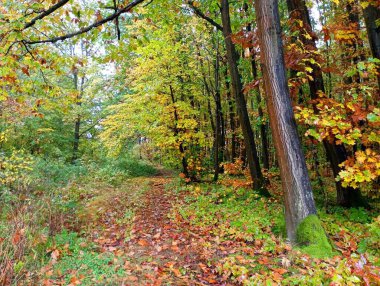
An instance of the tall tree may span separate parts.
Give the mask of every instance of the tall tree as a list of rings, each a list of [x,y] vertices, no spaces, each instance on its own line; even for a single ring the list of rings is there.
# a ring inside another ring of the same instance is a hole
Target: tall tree
[[[232,90],[236,103],[238,115],[244,138],[250,172],[253,182],[254,188],[260,190],[261,194],[268,196],[269,194],[264,185],[264,179],[262,174],[253,133],[248,114],[245,97],[244,98],[241,76],[238,69],[239,56],[231,37],[232,33],[230,17],[229,4],[229,0],[221,0],[221,9],[223,32],[225,42],[228,65],[231,78]]]
[[[264,114],[262,106],[262,97],[260,89],[260,85],[257,84],[255,94],[256,92],[256,100],[258,113],[260,121],[259,127],[260,131],[261,147],[261,157],[264,169],[269,169],[269,150],[267,134],[267,124],[264,120]],[[251,69],[253,80],[256,81],[258,80],[258,69],[256,61],[256,52],[253,46],[249,48],[250,56]],[[252,32],[252,24],[249,22],[246,28],[248,33]],[[244,6],[245,13],[248,13],[248,4],[244,2]]]
[[[81,120],[81,116],[82,115],[78,114],[75,120],[74,135],[73,148],[73,152],[71,162],[75,163],[78,158],[79,147],[80,135]],[[78,93],[75,100],[75,105],[76,103],[77,107],[81,107],[82,103],[82,98],[83,94],[85,77],[83,76],[81,77],[80,84],[79,83],[78,75],[78,71],[76,68],[73,73],[74,86]]]
[[[292,242],[296,241],[297,228],[302,221],[309,216],[315,214],[316,210],[305,160],[298,135],[287,82],[283,51],[283,46],[281,35],[280,19],[277,0],[256,0],[255,4],[258,27],[258,31],[260,46],[262,69],[270,121],[273,138],[278,158],[285,200],[285,213],[287,232],[288,237]]]

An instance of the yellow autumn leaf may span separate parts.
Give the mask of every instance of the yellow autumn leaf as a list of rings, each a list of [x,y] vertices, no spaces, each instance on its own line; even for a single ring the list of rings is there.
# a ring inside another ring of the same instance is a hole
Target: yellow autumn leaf
[[[362,1],[360,4],[363,9],[366,9],[368,7],[370,3],[367,1]]]

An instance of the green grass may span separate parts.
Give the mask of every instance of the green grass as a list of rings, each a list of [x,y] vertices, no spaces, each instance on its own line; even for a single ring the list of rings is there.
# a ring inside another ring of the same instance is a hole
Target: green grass
[[[96,246],[96,245],[79,236],[74,232],[63,231],[62,233],[56,235],[49,243],[50,249],[58,250],[60,255],[56,263],[53,264],[52,269],[53,270],[52,275],[46,278],[52,279],[56,281],[63,281],[68,284],[73,277],[77,278],[81,281],[81,285],[100,285],[111,278],[116,279],[126,275],[122,265],[125,258],[116,256],[111,252],[106,252],[102,253]]]

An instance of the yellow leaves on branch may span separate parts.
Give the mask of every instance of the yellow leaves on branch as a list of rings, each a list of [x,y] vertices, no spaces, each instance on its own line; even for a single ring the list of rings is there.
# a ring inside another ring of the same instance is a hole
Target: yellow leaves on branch
[[[357,151],[354,157],[352,157],[340,165],[345,169],[339,173],[339,177],[336,179],[341,181],[343,186],[346,187],[350,186],[351,187],[356,188],[360,186],[360,184],[373,181],[380,176],[380,154],[373,150],[368,148],[364,151]]]
[[[31,156],[26,154],[22,151],[14,151],[8,156],[0,156],[0,184],[11,186],[15,183],[25,181],[23,177],[27,175],[27,172],[32,170],[32,166],[34,162]]]

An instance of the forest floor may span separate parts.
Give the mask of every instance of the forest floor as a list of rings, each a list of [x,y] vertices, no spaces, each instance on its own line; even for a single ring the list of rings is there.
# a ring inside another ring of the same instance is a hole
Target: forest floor
[[[151,178],[147,178],[148,184],[148,189],[144,194],[141,201],[142,204],[138,207],[133,222],[130,239],[126,242],[116,242],[112,244],[112,237],[122,237],[122,233],[118,233],[111,224],[107,234],[111,237],[107,242],[101,243],[101,247],[106,251],[118,251],[118,249],[125,251],[126,256],[128,257],[123,266],[126,271],[126,275],[121,280],[127,285],[160,285],[164,283],[166,285],[201,285],[211,279],[216,282],[216,275],[203,275],[210,272],[204,264],[201,258],[202,254],[197,251],[197,247],[194,244],[196,234],[192,234],[184,229],[180,229],[170,218],[172,206],[179,198],[169,189],[165,187],[169,184],[171,180],[168,173],[162,173],[157,176]]]
[[[49,261],[40,271],[39,277],[43,285],[230,285],[355,285],[364,284],[371,285],[380,281],[379,259],[360,250],[359,242],[365,240],[369,233],[362,222],[349,222],[352,213],[345,213],[347,220],[341,217],[335,222],[331,216],[324,217],[323,221],[330,221],[326,228],[335,249],[335,256],[328,258],[312,258],[287,244],[280,234],[283,230],[279,217],[282,207],[278,198],[261,199],[253,191],[238,187],[226,187],[209,184],[188,185],[179,183],[167,171],[160,171],[156,176],[133,178],[116,187],[98,185],[93,189],[81,192],[81,207],[75,215],[77,220],[66,226],[66,230],[56,234],[49,250]],[[369,223],[372,219],[367,214],[361,214]],[[374,247],[379,243],[377,238]],[[373,243],[368,239],[367,244]]]
[[[213,269],[206,265],[207,261],[202,258],[203,254],[200,245],[203,233],[194,233],[189,229],[181,227],[171,218],[173,205],[183,198],[169,187],[172,181],[171,173],[161,170],[157,175],[150,177],[142,177],[132,179],[117,189],[102,190],[98,193],[92,193],[87,197],[86,210],[80,214],[80,220],[73,229],[86,235],[89,239],[83,240],[66,232],[58,236],[50,253],[52,258],[49,264],[41,270],[45,277],[43,281],[44,285],[207,285],[211,284],[228,285],[220,280]],[[86,261],[86,247],[92,254],[92,261]],[[78,245],[82,250],[77,249]]]

